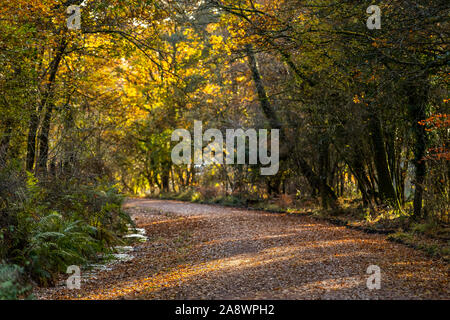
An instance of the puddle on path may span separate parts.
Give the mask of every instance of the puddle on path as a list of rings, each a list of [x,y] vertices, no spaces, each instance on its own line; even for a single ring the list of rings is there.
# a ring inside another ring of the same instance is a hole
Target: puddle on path
[[[130,233],[124,236],[125,239],[129,239],[134,240],[140,242],[146,242],[148,239],[147,235],[146,237],[146,233],[145,229],[141,228],[135,228],[137,229],[132,228],[130,229],[129,227],[129,232],[133,231],[136,233]]]
[[[102,262],[95,264],[89,264],[86,266],[87,270],[83,270],[81,278],[85,281],[96,280],[98,273],[106,271],[111,271],[114,265],[123,262],[131,261],[135,258],[132,254],[135,250],[133,246],[129,245],[124,246],[115,246],[114,249],[115,253],[105,255],[99,257]],[[148,237],[146,236],[146,232],[144,228],[133,228],[132,226],[128,226],[128,233],[123,237],[126,243],[129,244],[142,243],[147,241]]]

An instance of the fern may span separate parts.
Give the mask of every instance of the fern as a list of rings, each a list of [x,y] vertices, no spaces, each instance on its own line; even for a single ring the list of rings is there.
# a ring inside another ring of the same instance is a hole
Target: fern
[[[0,264],[0,300],[15,300],[24,297],[25,295],[31,288],[29,285],[25,285],[22,279],[23,275],[23,268],[16,265]]]

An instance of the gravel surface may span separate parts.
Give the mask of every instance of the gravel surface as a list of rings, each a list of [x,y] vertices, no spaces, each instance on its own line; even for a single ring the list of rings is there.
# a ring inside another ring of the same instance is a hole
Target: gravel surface
[[[306,216],[295,216],[173,201],[140,199],[131,199],[124,205],[140,228],[145,228],[149,241],[135,246],[132,260],[115,264],[111,268],[83,281],[81,290],[67,290],[64,286],[37,290],[36,295],[42,299],[450,299],[449,274],[449,265],[439,260],[433,260],[420,252],[402,245],[389,242],[382,235],[368,234],[323,222],[318,222]],[[378,265],[381,270],[381,289],[368,290],[366,283],[370,275],[365,272],[370,265]]]

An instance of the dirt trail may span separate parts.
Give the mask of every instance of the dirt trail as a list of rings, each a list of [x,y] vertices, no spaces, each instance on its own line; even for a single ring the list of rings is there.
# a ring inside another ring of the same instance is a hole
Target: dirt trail
[[[131,199],[125,205],[139,226],[145,228],[150,240],[136,247],[133,260],[116,265],[113,270],[101,272],[97,277],[83,284],[81,290],[68,290],[62,287],[44,290],[40,298],[57,299],[284,299],[450,299],[448,264],[428,258],[421,252],[384,240],[383,236],[364,233],[314,220],[304,216],[300,217],[173,201],[138,199]],[[381,290],[369,290],[365,284],[369,275],[365,273],[370,264],[381,267]]]

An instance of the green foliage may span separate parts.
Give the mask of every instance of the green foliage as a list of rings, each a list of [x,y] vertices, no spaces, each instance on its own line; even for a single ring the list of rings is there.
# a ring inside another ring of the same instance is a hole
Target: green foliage
[[[202,198],[201,194],[198,192],[194,192],[191,197],[191,201],[195,203],[201,202],[201,198]]]
[[[60,214],[53,212],[41,218],[37,223],[33,225],[33,230],[29,239],[28,247],[24,251],[24,257],[28,258],[29,269],[33,278],[37,279],[41,284],[47,284],[47,280],[52,278],[57,272],[64,272],[69,265],[82,265],[89,259],[95,258],[97,252],[102,249],[100,242],[94,238],[97,230],[93,227],[80,220],[72,222],[64,219]]]
[[[195,192],[193,189],[189,188],[189,189],[183,191],[178,194],[175,198],[176,199],[182,201],[192,201],[195,196]]]
[[[450,186],[449,182],[448,77],[448,0],[433,0],[420,7],[407,0],[381,5],[383,16],[382,31],[370,30],[365,27],[367,2],[270,0],[256,3],[247,0],[213,1],[200,5],[195,1],[132,1],[139,10],[131,10],[128,1],[87,1],[83,8],[85,29],[89,31],[114,16],[114,28],[121,32],[52,32],[64,29],[65,11],[41,1],[10,0],[1,2],[0,16],[0,260],[19,265],[34,279],[46,284],[69,263],[84,263],[120,241],[120,235],[132,221],[121,209],[123,199],[117,187],[110,183],[117,178],[129,193],[159,194],[161,198],[236,206],[255,204],[259,208],[272,211],[283,211],[295,208],[315,207],[319,198],[325,210],[339,198],[350,197],[362,204],[355,210],[316,211],[316,215],[338,218],[344,221],[354,217],[376,228],[409,225],[403,212],[410,208],[418,222],[409,230],[416,236],[436,234],[435,223],[444,228],[449,224]],[[260,176],[259,165],[176,166],[171,162],[172,130],[183,128],[192,132],[193,119],[203,121],[205,129],[280,128],[280,170],[276,176]],[[288,198],[296,194],[306,200],[300,205]]]
[[[393,241],[401,243],[408,243],[413,241],[413,239],[414,239],[412,234],[403,232],[398,232],[390,235],[388,235],[387,239]]]
[[[45,183],[39,182],[33,175],[28,173],[26,177],[17,176],[16,187],[2,198],[2,208],[3,217],[0,221],[0,258],[20,266],[28,276],[41,285],[53,285],[57,274],[65,271],[68,265],[82,265],[90,261],[96,260],[98,253],[109,252],[111,247],[116,244],[121,244],[120,235],[126,233],[128,224],[132,224],[132,220],[121,208],[123,199],[117,188],[99,180],[94,184],[81,184],[74,180],[68,181],[53,181]],[[0,184],[11,183],[0,175]],[[10,170],[11,176],[15,176],[17,172]]]
[[[389,235],[387,239],[394,242],[401,243],[422,251],[428,255],[432,257],[441,258],[445,261],[450,261],[450,246],[439,243],[433,241],[427,238],[419,237],[417,234],[417,227],[415,232],[399,232]]]
[[[438,227],[436,223],[421,223],[423,224],[418,223],[414,223],[411,228],[411,231],[415,233],[422,234],[431,234],[435,231],[436,231]]]
[[[244,205],[245,201],[235,196],[225,196],[227,197],[220,198],[216,198],[213,200],[217,203],[229,206],[239,206]]]
[[[14,300],[25,297],[31,287],[29,285],[25,285],[23,281],[23,268],[16,265],[0,264],[0,300]]]

